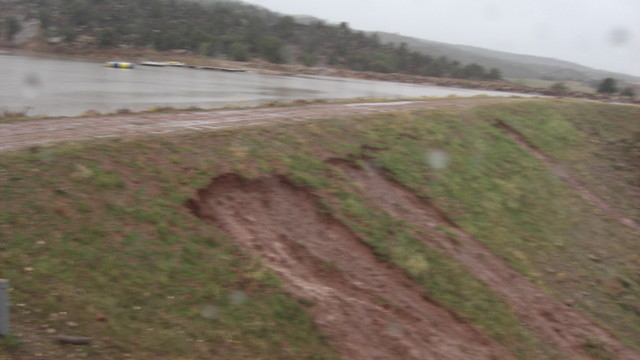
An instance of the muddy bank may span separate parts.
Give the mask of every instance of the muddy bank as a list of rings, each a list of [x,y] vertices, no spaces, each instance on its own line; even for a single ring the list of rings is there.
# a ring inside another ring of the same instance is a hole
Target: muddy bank
[[[350,180],[359,185],[368,197],[371,205],[385,210],[396,219],[409,223],[417,229],[424,230],[422,238],[427,245],[439,249],[460,263],[501,297],[517,315],[522,323],[526,324],[547,344],[552,345],[562,353],[565,359],[583,359],[590,358],[587,352],[589,339],[595,340],[604,345],[610,353],[615,354],[617,358],[631,360],[640,358],[640,354],[628,349],[609,333],[592,322],[577,311],[555,300],[529,280],[515,271],[501,258],[493,253],[483,244],[454,223],[439,209],[427,200],[419,198],[407,189],[395,182],[386,178],[380,171],[369,165],[362,168],[345,161],[333,163],[338,166]]]
[[[393,264],[377,259],[372,250],[355,236],[346,226],[327,216],[319,215],[315,204],[317,200],[313,195],[293,185],[282,177],[266,177],[254,181],[242,179],[234,175],[225,175],[214,179],[209,186],[201,190],[189,204],[193,212],[202,219],[219,227],[247,251],[257,256],[280,276],[288,290],[309,302],[308,308],[320,329],[330,337],[330,341],[345,359],[364,360],[381,359],[452,359],[514,359],[512,354],[473,326],[460,320],[448,311],[430,300],[424,292]]]
[[[410,279],[395,264],[379,260],[373,251],[343,224],[317,209],[318,196],[292,184],[284,177],[270,176],[250,181],[228,173],[216,178],[187,204],[195,215],[221,229],[248,252],[258,257],[283,280],[287,289],[296,296],[308,301],[308,310],[321,330],[330,336],[331,343],[347,359],[511,359],[513,355],[474,326],[462,320],[429,298],[428,294]],[[358,167],[349,161],[329,161],[330,165],[342,169],[343,173],[367,195],[370,205],[384,210],[399,221],[406,222],[420,231],[426,245],[438,249],[457,261],[494,291],[514,312],[523,324],[533,331],[544,345],[554,348],[566,359],[589,359],[590,342],[596,341],[617,358],[628,360],[639,359],[639,354],[627,348],[609,333],[572,308],[555,300],[551,296],[511,268],[476,239],[454,223],[438,208],[386,177],[372,166]]]

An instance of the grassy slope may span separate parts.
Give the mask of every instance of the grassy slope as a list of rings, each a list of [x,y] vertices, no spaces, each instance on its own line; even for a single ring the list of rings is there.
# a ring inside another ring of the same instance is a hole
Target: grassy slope
[[[94,336],[99,348],[90,350],[92,356],[131,353],[136,358],[209,358],[213,354],[226,358],[245,359],[330,359],[335,357],[325,344],[298,303],[282,292],[277,279],[252,259],[240,253],[235,246],[213,228],[202,223],[187,212],[182,203],[214,173],[213,154],[191,158],[199,162],[188,172],[181,164],[181,156],[192,156],[194,148],[179,148],[178,141],[165,143],[156,141],[121,144],[94,144],[86,146],[69,146],[2,157],[2,232],[0,277],[11,279],[15,290],[12,294],[14,304],[25,304],[26,311],[16,307],[14,318],[18,321],[35,321],[35,331],[44,323],[65,332],[64,322],[71,320],[79,324],[78,329],[65,329],[69,332]],[[94,314],[105,314],[108,318],[107,323],[96,322]],[[64,311],[68,316],[58,320],[49,316]]]
[[[580,164],[581,154],[608,150],[588,147],[583,128],[617,119],[608,130],[623,138],[633,136],[640,113],[637,107],[567,102],[522,101],[517,103],[443,112],[405,113],[301,125],[194,134],[134,141],[108,141],[44,148],[0,156],[0,277],[13,280],[13,301],[26,305],[15,312],[15,319],[29,329],[42,332],[38,325],[48,324],[59,329],[68,319],[80,324],[74,332],[94,336],[99,347],[90,350],[95,358],[124,353],[140,356],[206,358],[213,354],[238,359],[308,358],[315,359],[335,357],[297,302],[282,292],[277,279],[213,228],[190,216],[182,203],[217,174],[235,172],[251,178],[267,173],[283,173],[327,199],[318,208],[333,213],[371,244],[379,255],[399,264],[440,303],[484,330],[524,358],[554,358],[554,350],[541,343],[488,288],[450,259],[418,242],[408,225],[395,223],[385,212],[365,206],[366,196],[318,157],[372,158],[415,193],[432,198],[448,215],[522,272],[563,300],[575,299],[579,308],[634,346],[640,333],[637,300],[640,295],[638,245],[631,233],[586,203],[538,161],[491,125],[496,116],[520,130],[549,155]],[[451,160],[448,168],[431,170],[424,158],[430,149],[444,149]],[[0,355],[21,348],[5,340],[0,343]],[[215,305],[214,319],[204,318],[201,311]],[[622,187],[629,186],[625,177],[607,179]],[[95,322],[95,313],[107,314],[109,322]],[[593,155],[593,165],[606,166],[607,160]],[[64,320],[48,318],[59,311],[69,313]],[[546,141],[559,128],[563,129],[563,136]],[[594,176],[589,184],[596,186],[600,178]],[[543,118],[550,128],[537,126]],[[595,253],[601,262],[588,259]]]

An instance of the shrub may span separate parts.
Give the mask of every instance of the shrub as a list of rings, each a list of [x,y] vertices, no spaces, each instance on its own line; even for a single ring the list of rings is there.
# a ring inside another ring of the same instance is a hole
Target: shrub
[[[612,94],[618,92],[616,80],[612,78],[607,78],[602,81],[597,89],[598,93],[603,93]]]
[[[235,61],[240,61],[244,62],[249,60],[249,45],[245,43],[241,43],[237,42],[231,45],[229,49],[229,57]]]
[[[565,91],[569,90],[568,86],[565,84],[561,82],[556,82],[551,86],[551,90],[552,89],[560,91]]]

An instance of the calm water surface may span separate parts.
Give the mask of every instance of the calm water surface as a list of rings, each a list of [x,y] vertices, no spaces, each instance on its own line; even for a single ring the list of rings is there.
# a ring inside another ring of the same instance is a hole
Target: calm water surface
[[[469,96],[483,94],[499,96],[515,95],[509,93],[428,86],[326,77],[270,76],[253,73],[230,73],[186,68],[164,67],[138,67],[132,70],[107,68],[100,63],[65,60],[57,60],[5,55],[0,55],[0,111],[24,111],[31,115],[70,116],[78,115],[88,110],[95,110],[103,113],[116,111],[120,109],[143,110],[159,106],[212,108],[230,105],[256,105],[273,101],[289,102],[300,99],[336,99],[365,97],[388,98],[415,97],[444,97],[452,95]]]

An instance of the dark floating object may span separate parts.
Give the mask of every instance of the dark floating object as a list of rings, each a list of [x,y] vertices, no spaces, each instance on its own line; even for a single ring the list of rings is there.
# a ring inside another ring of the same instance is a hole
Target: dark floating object
[[[211,70],[215,71],[232,72],[248,72],[245,70],[241,69],[225,68],[217,67],[205,66],[191,65],[187,65],[187,67],[196,69]]]
[[[89,345],[93,339],[86,337],[85,337],[64,336],[59,336],[55,339],[60,343],[64,344],[79,345]]]

